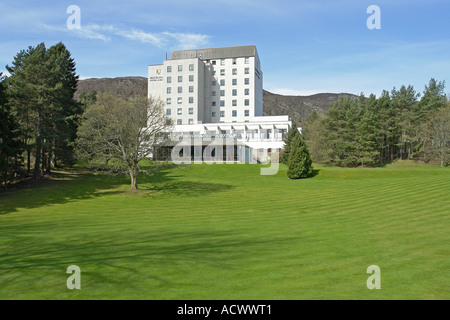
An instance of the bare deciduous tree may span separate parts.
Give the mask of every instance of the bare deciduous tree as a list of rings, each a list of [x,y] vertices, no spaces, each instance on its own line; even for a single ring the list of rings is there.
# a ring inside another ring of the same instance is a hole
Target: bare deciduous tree
[[[85,112],[80,126],[78,130],[77,147],[79,157],[93,163],[107,163],[111,160],[112,164],[107,167],[116,172],[126,171],[131,179],[131,189],[138,190],[137,175],[140,170],[139,164],[141,160],[148,158],[152,153],[156,144],[162,142],[165,133],[172,128],[172,121],[164,112],[164,103],[159,99],[139,97],[129,101],[112,94],[100,94],[95,104],[91,105]]]

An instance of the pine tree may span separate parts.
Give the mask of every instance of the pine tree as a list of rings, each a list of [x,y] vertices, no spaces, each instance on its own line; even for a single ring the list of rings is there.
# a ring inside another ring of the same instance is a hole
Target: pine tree
[[[284,140],[285,145],[284,148],[283,153],[280,159],[280,162],[287,165],[288,163],[289,156],[291,147],[291,143],[295,136],[300,136],[297,126],[294,122],[291,128],[288,132]]]
[[[296,179],[307,178],[311,176],[313,172],[312,161],[308,151],[307,147],[302,138],[300,134],[294,137],[291,142],[290,147],[290,152],[288,162],[288,167],[287,176],[291,179]]]
[[[17,172],[17,168],[20,162],[19,161],[20,155],[22,151],[22,145],[19,139],[18,125],[8,105],[5,87],[4,86],[2,74],[0,72],[0,172],[6,189],[8,181],[8,176],[12,173]]]
[[[30,154],[34,152],[35,159],[34,170],[34,179],[39,179],[44,169],[49,173],[51,165],[55,165],[58,157],[67,162],[73,163],[73,142],[76,137],[78,118],[82,111],[81,107],[73,98],[77,85],[78,78],[75,74],[75,64],[68,51],[61,42],[47,50],[43,42],[35,47],[30,47],[26,50],[22,50],[15,56],[11,66],[5,66],[11,75],[7,80],[11,106],[18,117],[21,131],[22,139],[27,146],[28,160],[28,171],[31,166]]]
[[[53,106],[53,112],[51,120],[51,125],[49,129],[51,134],[47,142],[48,146],[47,151],[47,171],[50,171],[50,159],[56,167],[58,160],[63,162],[64,164],[71,165],[75,163],[73,145],[76,135],[79,119],[82,113],[82,107],[74,98],[74,94],[77,88],[78,78],[75,71],[75,63],[69,52],[63,43],[59,43],[49,48],[48,54],[55,59],[55,64],[59,67],[57,76],[54,81],[61,85],[58,93],[55,98]]]
[[[302,135],[309,150],[311,157],[315,163],[324,163],[327,159],[327,155],[329,147],[327,141],[324,136],[324,131],[323,120],[326,116],[322,113],[318,113],[314,110],[306,120],[302,129]]]

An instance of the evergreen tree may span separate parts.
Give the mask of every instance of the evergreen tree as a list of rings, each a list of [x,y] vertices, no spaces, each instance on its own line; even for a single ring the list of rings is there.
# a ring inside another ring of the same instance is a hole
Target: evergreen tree
[[[419,124],[414,111],[418,96],[413,87],[411,86],[406,87],[402,86],[398,92],[395,88],[391,91],[392,111],[395,119],[396,139],[396,158],[404,159],[405,158],[410,159],[414,152],[414,148],[417,143],[418,138],[417,134],[417,130],[415,130]]]
[[[47,171],[50,171],[51,163],[56,166],[58,160],[68,165],[75,164],[74,149],[74,142],[76,138],[77,130],[79,119],[82,113],[82,106],[74,99],[74,95],[77,88],[78,78],[75,71],[75,64],[74,60],[64,44],[59,43],[49,48],[48,54],[56,59],[55,63],[59,66],[57,78],[55,78],[55,82],[61,84],[60,88],[53,105],[54,111],[50,120],[51,124],[49,130],[51,134],[47,142],[48,146],[47,151]]]
[[[49,172],[52,165],[56,164],[57,158],[73,163],[73,142],[76,137],[78,118],[82,111],[78,103],[72,98],[76,89],[78,78],[75,74],[75,64],[68,51],[63,44],[59,43],[47,50],[43,42],[35,47],[30,47],[26,50],[22,50],[15,56],[11,66],[6,67],[11,75],[8,79],[8,88],[11,98],[11,106],[18,117],[22,139],[27,145],[27,161],[29,171],[31,166],[31,156],[32,151],[35,157],[34,170],[34,178],[38,180],[44,170]]]
[[[330,108],[324,121],[325,133],[325,139],[327,139],[329,144],[328,158],[330,163],[340,166],[357,166],[360,162],[359,153],[361,149],[360,143],[358,139],[358,128],[362,110],[360,106],[356,100],[349,97],[340,97]]]
[[[307,118],[303,127],[302,134],[311,156],[314,162],[320,163],[324,163],[327,159],[327,153],[329,148],[328,143],[324,136],[324,126],[323,124],[324,114],[313,111],[308,118]]]
[[[290,146],[290,152],[288,162],[288,167],[287,176],[291,179],[296,179],[307,178],[311,176],[313,172],[312,161],[308,150],[306,144],[305,144],[301,135],[296,135],[292,140]]]
[[[361,118],[358,124],[358,134],[356,138],[359,146],[358,155],[360,160],[360,164],[362,167],[367,166],[374,166],[379,163],[380,129],[379,131],[377,113],[375,108],[376,104],[376,98],[374,95],[370,95],[368,99],[363,102],[361,113]]]
[[[431,146],[426,142],[430,141],[426,138],[431,134],[428,132],[429,126],[426,124],[437,110],[443,107],[447,104],[447,98],[444,92],[445,88],[445,82],[438,82],[432,78],[429,83],[425,88],[422,99],[420,101],[417,105],[416,113],[420,120],[422,124],[420,132],[421,137],[421,141],[420,150],[423,154],[423,159],[426,163],[429,159],[426,155],[430,154],[430,150]]]
[[[6,93],[6,89],[3,82],[3,77],[0,72],[0,171],[2,179],[6,188],[8,181],[8,176],[13,173],[16,173],[19,165],[20,155],[22,151],[22,146],[19,139],[18,125],[14,118],[8,105]]]
[[[291,143],[295,136],[300,136],[297,125],[293,123],[291,128],[288,132],[284,140],[285,145],[284,148],[283,153],[280,159],[280,162],[287,165],[288,163],[289,156],[291,147]]]

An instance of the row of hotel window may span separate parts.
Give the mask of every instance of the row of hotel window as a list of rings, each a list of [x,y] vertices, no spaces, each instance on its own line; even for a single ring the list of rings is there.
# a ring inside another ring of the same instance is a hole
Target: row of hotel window
[[[172,115],[170,107],[165,110],[167,115]],[[237,110],[232,110],[232,117],[237,117]],[[244,116],[248,117],[250,114],[249,110],[244,110]],[[189,108],[188,110],[188,114],[194,114],[194,110],[193,108]],[[177,115],[182,115],[182,108],[178,108],[177,111]],[[225,117],[225,111],[220,111],[220,117]],[[217,114],[214,110],[211,115],[213,116],[211,117],[216,117]]]
[[[178,72],[182,72],[183,70],[183,65],[178,65]],[[194,64],[190,64],[189,67],[189,71],[194,71]],[[225,59],[221,59],[220,61],[220,65],[223,66],[225,66]],[[167,71],[168,73],[172,72],[172,66],[167,66]],[[237,58],[233,58],[232,60],[232,64],[235,65],[237,64]],[[247,64],[249,63],[249,59],[247,56],[244,61],[246,65]],[[213,60],[211,64],[214,65],[216,65],[216,60]],[[249,68],[245,68],[246,70],[246,74],[248,74]],[[232,69],[235,70],[237,69]],[[208,60],[207,62],[209,62]]]
[[[236,65],[237,63],[238,58],[232,58],[231,60],[233,65]],[[226,59],[220,59],[220,64],[221,66],[225,66],[225,63]],[[247,64],[249,64],[249,57],[245,57],[244,59],[244,63]],[[212,60],[211,63],[212,65],[216,65],[217,63],[217,61],[216,60]],[[211,61],[207,60],[207,64],[208,63]]]
[[[250,100],[248,99],[244,99],[244,104],[245,106],[249,106],[250,104]],[[219,103],[220,107],[225,107],[225,100],[220,100]],[[177,104],[182,104],[183,102],[182,97],[178,97],[177,100]],[[172,100],[171,98],[167,98],[166,100],[166,104],[168,105],[172,104]],[[189,97],[188,100],[190,104],[193,104],[194,102],[194,97]],[[232,101],[232,106],[237,106],[237,100],[235,99],[233,100]],[[216,106],[216,101],[212,101],[212,106]]]
[[[250,93],[250,89],[249,88],[245,88],[244,90],[244,94],[247,95],[251,94]],[[168,95],[172,93],[172,87],[167,87],[166,91]],[[181,86],[177,88],[177,93],[183,93],[183,86],[182,88]],[[193,86],[189,86],[189,93],[193,93],[194,92],[194,88]],[[233,89],[232,91],[232,95],[235,96],[237,96],[237,89]],[[220,96],[225,96],[225,90],[220,90]],[[217,91],[212,91],[211,94],[211,96],[216,96]]]
[[[189,75],[189,82],[194,82],[194,75]],[[178,83],[184,82],[183,81],[183,76],[178,76],[177,81],[178,79]],[[172,78],[171,76],[167,76],[167,83],[172,83]],[[248,85],[250,81],[250,79],[245,77],[244,82],[247,86]],[[232,83],[233,85],[237,85],[237,79],[232,79]],[[220,85],[225,85],[225,80],[223,79],[221,80],[220,81]],[[212,82],[212,86],[218,85],[217,84],[217,83],[214,79]],[[225,71],[224,70],[221,70],[221,74],[222,76],[225,75]],[[233,70],[233,75],[237,75],[237,71],[236,74]],[[245,72],[245,74],[248,74],[248,72]]]
[[[244,115],[245,117],[249,117],[250,115],[250,111],[248,110],[244,110]],[[232,110],[232,117],[237,117],[238,110]],[[182,115],[182,108],[178,108],[177,111],[177,115]],[[225,111],[220,111],[219,113],[220,117],[225,117]],[[166,109],[166,115],[171,115],[171,109],[170,108]],[[188,114],[194,114],[194,112],[193,108],[189,108]],[[217,115],[217,114],[214,110],[211,114],[211,115],[214,119]],[[177,119],[177,124],[182,124],[182,119]],[[193,124],[193,119],[189,119],[189,124]]]

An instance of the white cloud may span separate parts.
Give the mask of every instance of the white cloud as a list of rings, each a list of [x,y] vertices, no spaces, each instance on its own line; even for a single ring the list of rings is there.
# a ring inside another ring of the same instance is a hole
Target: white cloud
[[[43,24],[42,26],[45,30],[50,31],[65,32],[84,39],[94,40],[111,41],[115,35],[116,36],[143,43],[148,43],[160,48],[169,47],[172,49],[191,49],[200,47],[205,45],[208,43],[210,36],[202,34],[188,33],[176,33],[172,32],[152,33],[147,32],[138,29],[122,28],[110,25],[95,25],[97,24],[82,25],[80,29],[70,29],[66,27],[54,26]]]
[[[207,35],[200,34],[180,33],[176,33],[164,32],[163,35],[167,36],[176,40],[176,49],[180,49],[183,50],[199,48],[205,46],[208,42],[210,37]]]
[[[115,29],[115,34],[126,38],[131,40],[135,40],[144,43],[149,43],[155,46],[159,47],[163,47],[165,43],[166,42],[164,38],[159,35],[143,32],[145,31],[137,30],[127,30]]]
[[[111,32],[113,26],[108,26],[92,25],[94,24],[82,26],[81,29],[70,29],[65,26],[54,26],[45,24],[41,24],[41,27],[46,30],[49,31],[63,32],[71,34],[77,37],[86,39],[95,40],[110,41],[111,37],[106,34],[107,32]]]

